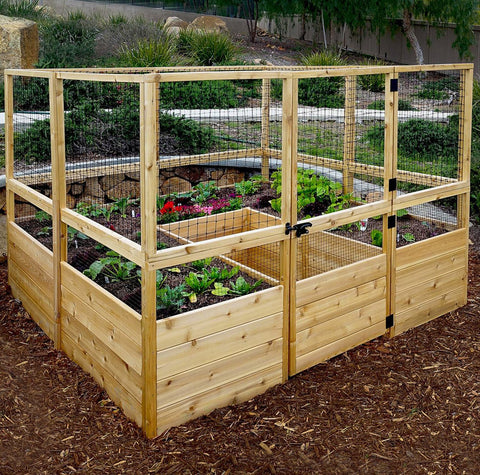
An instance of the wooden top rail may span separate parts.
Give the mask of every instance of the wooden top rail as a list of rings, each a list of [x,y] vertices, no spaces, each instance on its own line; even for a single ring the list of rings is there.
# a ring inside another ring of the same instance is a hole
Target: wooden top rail
[[[74,69],[45,69],[41,70],[33,69],[5,69],[5,76],[41,77],[48,78],[54,76],[59,79],[81,80],[107,82],[126,82],[139,83],[158,82],[245,79],[284,79],[292,76],[296,78],[321,77],[350,76],[397,73],[459,70],[473,70],[473,63],[456,63],[450,64],[395,66],[366,66],[362,65],[317,67],[313,66],[276,66],[256,65],[252,66],[196,67],[142,68],[111,68],[100,69],[90,68],[78,70]]]

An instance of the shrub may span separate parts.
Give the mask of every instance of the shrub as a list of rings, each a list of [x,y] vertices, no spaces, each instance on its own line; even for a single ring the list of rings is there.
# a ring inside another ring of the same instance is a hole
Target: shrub
[[[456,157],[458,144],[458,125],[456,125],[457,118],[453,117],[447,126],[445,125],[421,119],[412,119],[398,125],[398,147],[399,151],[406,155],[427,159],[434,159],[438,157]],[[383,148],[384,138],[384,126],[377,125],[369,129],[365,135],[365,139],[371,143],[377,149]]]
[[[430,81],[423,82],[420,90],[416,94],[417,97],[425,99],[441,100],[449,98],[450,94],[459,90],[459,82],[457,78],[447,76],[438,80]]]
[[[160,39],[143,39],[138,41],[134,47],[123,45],[120,50],[119,56],[119,60],[122,65],[128,67],[157,67],[174,66],[180,62],[176,54],[175,44],[170,36],[166,35]]]
[[[47,17],[47,12],[45,7],[39,5],[39,0],[19,0],[15,1],[7,0],[0,0],[0,14],[6,16],[28,19],[37,22],[41,21]]]
[[[358,77],[358,83],[362,89],[370,91],[375,93],[384,92],[385,88],[385,74],[372,74],[370,75],[362,75]],[[362,64],[368,66],[384,66],[385,64],[383,61],[374,59],[373,61],[372,59]]]
[[[318,107],[343,107],[344,103],[344,96],[339,92],[344,82],[344,77],[330,77],[328,78],[311,78],[299,80],[299,91],[298,95],[300,104]],[[346,65],[345,61],[339,53],[331,50],[324,50],[301,58],[302,65],[307,66],[325,67],[330,66],[337,66]]]
[[[242,91],[231,81],[200,81],[196,82],[166,83],[160,84],[160,101],[161,107],[168,108],[197,108],[201,109],[238,107],[245,104],[247,98],[243,96]]]
[[[177,47],[179,52],[193,58],[195,62],[203,66],[222,65],[230,63],[234,58],[237,52],[237,48],[230,38],[226,35],[221,33],[200,31],[196,30],[181,30],[177,40]]]
[[[83,14],[72,13],[66,18],[56,18],[40,24],[40,53],[39,66],[45,68],[50,68],[87,67],[93,65],[95,54],[95,39],[97,34],[97,30],[93,23],[85,18]]]
[[[125,104],[110,111],[100,108],[99,103],[94,101],[78,103],[65,117],[65,138],[67,155],[74,156],[88,152],[98,155],[120,156],[126,154],[139,152],[139,146],[140,124],[138,103]],[[160,127],[162,134],[167,134],[176,140],[181,151],[188,153],[204,153],[211,149],[215,142],[212,128],[202,126],[193,120],[160,114]],[[31,127],[16,136],[15,141],[15,155],[17,159],[23,159],[28,163],[46,161],[50,160],[50,120],[35,121]]]

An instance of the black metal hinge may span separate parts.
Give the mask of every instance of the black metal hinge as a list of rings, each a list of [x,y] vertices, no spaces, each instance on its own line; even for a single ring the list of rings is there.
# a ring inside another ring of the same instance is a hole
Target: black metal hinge
[[[389,188],[388,186],[389,192],[396,191],[397,189],[397,180],[396,178],[393,178],[389,179]]]
[[[390,92],[398,92],[398,79],[391,79],[390,82]]]
[[[391,314],[387,316],[386,317],[386,329],[388,329],[394,326],[394,316],[395,315]]]
[[[388,217],[388,229],[392,229],[392,228],[396,227],[396,215],[393,215]]]
[[[304,234],[308,234],[309,232],[307,228],[312,226],[312,223],[308,222],[304,222],[306,223],[300,223],[293,226],[292,227],[290,223],[286,223],[285,228],[285,234],[288,235],[293,231],[296,231],[296,237],[300,237]]]

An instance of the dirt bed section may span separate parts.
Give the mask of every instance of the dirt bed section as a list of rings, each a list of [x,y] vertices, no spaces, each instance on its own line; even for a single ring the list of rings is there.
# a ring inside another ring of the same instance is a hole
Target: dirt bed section
[[[480,459],[480,323],[479,317],[480,289],[480,259],[476,249],[470,253],[470,296],[465,307],[391,340],[381,338],[359,347],[299,375],[244,404],[216,410],[209,415],[169,431],[151,442],[146,440],[139,429],[125,417],[93,380],[54,347],[9,292],[5,258],[0,263],[0,459],[0,473],[16,474],[125,473],[239,474],[370,473],[374,474],[451,473],[475,473]]]

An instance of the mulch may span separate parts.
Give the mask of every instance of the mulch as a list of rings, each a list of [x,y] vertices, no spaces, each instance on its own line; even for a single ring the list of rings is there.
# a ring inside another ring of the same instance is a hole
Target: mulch
[[[476,244],[470,251],[470,280],[468,305],[393,339],[380,338],[319,365],[243,404],[216,410],[209,415],[170,430],[155,440],[148,441],[133,423],[129,421],[92,379],[54,347],[10,293],[5,258],[0,263],[0,468],[0,474],[69,474],[73,473],[196,474],[301,474],[310,473],[369,474],[474,473],[480,465],[480,338],[480,256]]]

